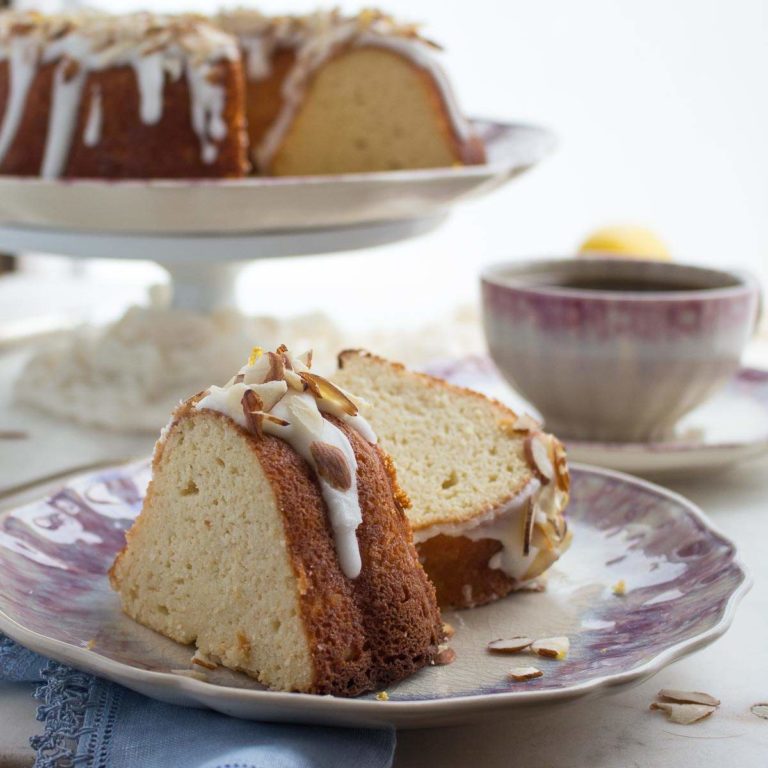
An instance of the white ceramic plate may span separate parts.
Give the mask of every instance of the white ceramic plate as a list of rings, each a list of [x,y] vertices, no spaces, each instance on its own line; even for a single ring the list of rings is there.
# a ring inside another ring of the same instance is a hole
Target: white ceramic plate
[[[538,706],[606,693],[622,685],[639,682],[681,657],[713,641],[727,629],[749,581],[736,556],[735,549],[689,501],[659,487],[614,472],[575,466],[569,518],[574,534],[573,546],[551,572],[547,591],[519,593],[485,607],[443,615],[457,629],[451,643],[458,656],[452,665],[426,668],[389,690],[389,701],[377,701],[372,694],[355,699],[267,691],[246,676],[220,669],[206,674],[204,681],[189,677],[192,650],[144,628],[121,613],[118,600],[107,584],[106,572],[123,542],[123,533],[138,512],[149,475],[148,461],[84,474],[30,503],[15,507],[0,517],[0,630],[34,650],[119,683],[154,698],[181,705],[208,707],[235,716],[259,720],[351,726],[431,727],[485,718],[501,711],[525,715]],[[568,635],[572,646],[566,661],[524,656],[490,656],[484,647],[495,638],[517,635]],[[510,683],[506,674],[513,665],[534,663],[545,675],[527,683]],[[616,596],[611,587],[622,578],[628,587],[625,597]]]
[[[307,177],[255,177],[238,180],[53,180],[0,176],[0,226],[57,229],[84,232],[151,234],[211,234],[258,233],[355,226],[376,222],[435,217],[460,200],[490,191],[541,161],[555,147],[552,134],[540,127],[475,120],[475,126],[487,145],[488,163],[464,167]]]
[[[668,441],[643,443],[606,443],[572,440],[566,440],[569,459],[636,474],[652,476],[671,475],[690,475],[707,472],[759,457],[768,453],[768,371],[745,367],[739,370],[721,392],[681,420],[676,430],[676,437]],[[475,389],[498,399],[516,409],[536,413],[535,409],[514,392],[490,360],[484,357],[471,356],[461,359],[437,363],[429,367],[429,372],[463,386]]]

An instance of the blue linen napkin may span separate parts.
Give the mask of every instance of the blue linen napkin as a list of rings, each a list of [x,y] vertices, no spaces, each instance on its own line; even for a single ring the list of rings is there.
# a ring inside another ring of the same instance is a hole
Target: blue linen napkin
[[[36,753],[35,768],[57,768],[61,765],[97,768],[283,768],[386,768],[392,764],[396,740],[394,731],[269,724],[234,719],[208,710],[197,710],[160,703],[124,688],[37,655],[0,634],[0,679],[15,682],[39,682],[35,697],[41,701],[37,718],[44,723],[44,733],[30,737],[30,742]]]

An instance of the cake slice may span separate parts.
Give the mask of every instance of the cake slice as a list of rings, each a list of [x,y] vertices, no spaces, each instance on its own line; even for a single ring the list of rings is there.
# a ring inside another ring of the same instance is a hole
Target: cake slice
[[[303,16],[265,18],[257,12],[240,10],[222,13],[216,21],[239,39],[244,52],[250,140],[255,164],[261,173],[272,175],[308,175],[439,167],[485,162],[484,148],[459,108],[446,75],[437,60],[437,46],[420,36],[415,25],[402,24],[377,10],[366,10],[353,17],[332,10]]]
[[[310,357],[299,358],[282,349],[253,357],[225,387],[212,387],[179,406],[157,445],[153,460],[153,475],[141,513],[128,533],[126,545],[109,574],[127,615],[178,642],[196,645],[200,655],[235,670],[242,670],[273,689],[348,696],[382,688],[433,661],[443,635],[434,590],[420,565],[403,508],[404,499],[390,461],[357,409],[356,400],[309,370]]]
[[[357,350],[342,352],[334,382],[353,391],[371,404],[370,422],[384,448],[394,459],[400,483],[413,503],[408,513],[421,561],[436,588],[440,605],[461,608],[485,604],[505,595],[543,573],[569,547],[571,536],[563,514],[568,501],[569,479],[563,446],[528,416],[519,416],[497,401],[430,376],[406,370],[403,366]]]

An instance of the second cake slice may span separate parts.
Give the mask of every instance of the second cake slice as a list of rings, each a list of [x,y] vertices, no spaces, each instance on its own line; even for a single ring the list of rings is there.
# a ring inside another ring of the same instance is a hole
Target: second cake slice
[[[505,406],[481,395],[358,350],[342,352],[334,381],[371,402],[371,423],[384,449],[393,457],[401,484],[413,503],[408,513],[420,558],[436,589],[441,606],[462,608],[485,604],[503,596],[543,573],[569,546],[571,537],[563,514],[568,501],[569,479],[563,446],[554,437],[543,432],[533,418],[517,415]]]

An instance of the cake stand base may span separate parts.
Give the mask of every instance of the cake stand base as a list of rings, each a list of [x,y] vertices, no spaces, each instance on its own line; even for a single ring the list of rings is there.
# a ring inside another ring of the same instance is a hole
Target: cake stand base
[[[89,233],[0,226],[0,238],[6,251],[14,252],[33,251],[84,258],[150,260],[158,263],[170,272],[174,307],[201,312],[235,306],[235,284],[240,271],[247,262],[267,258],[326,254],[381,246],[413,238],[433,231],[448,218],[445,212],[426,218],[379,222],[353,227],[230,235],[190,236],[126,235],[110,233]]]

